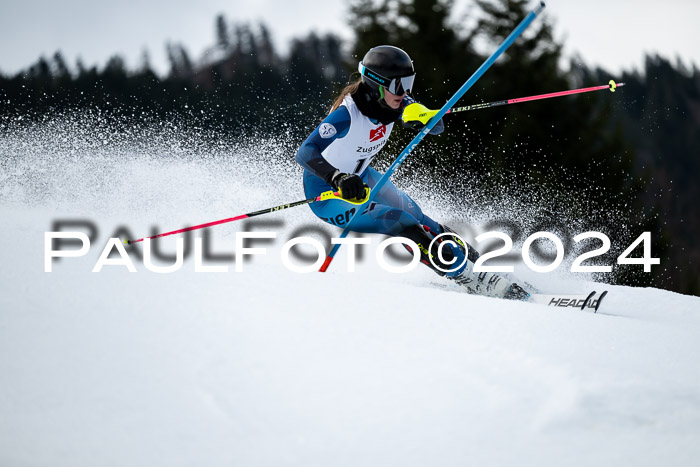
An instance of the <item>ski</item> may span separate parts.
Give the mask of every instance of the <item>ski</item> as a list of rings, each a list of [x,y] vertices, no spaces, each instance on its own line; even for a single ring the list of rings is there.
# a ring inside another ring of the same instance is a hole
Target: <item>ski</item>
[[[596,299],[596,291],[593,291],[587,295],[579,294],[532,294],[527,301],[533,303],[545,305],[549,307],[564,308],[575,308],[597,312],[604,298],[608,292],[604,290]]]
[[[608,291],[603,291],[600,295],[596,297],[597,291],[592,291],[587,294],[560,294],[544,293],[526,282],[523,283],[526,285],[526,290],[532,290],[527,299],[523,299],[522,302],[548,306],[558,308],[570,308],[593,311],[595,314],[600,307],[602,302]],[[465,288],[454,283],[448,284],[445,283],[431,282],[431,285],[446,290],[456,290],[460,292],[469,293]],[[512,299],[512,301],[521,301],[516,299]]]

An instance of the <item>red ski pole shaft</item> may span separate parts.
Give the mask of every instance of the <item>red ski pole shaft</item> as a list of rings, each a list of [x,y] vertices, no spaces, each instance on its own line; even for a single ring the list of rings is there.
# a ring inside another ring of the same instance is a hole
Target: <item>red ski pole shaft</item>
[[[624,83],[615,83],[612,79],[608,85],[604,85],[577,89],[550,93],[538,95],[491,102],[471,105],[462,107],[452,108],[446,113],[453,113],[472,110],[478,110],[486,108],[531,101],[544,99],[563,96],[583,93],[607,89],[614,93],[617,87],[624,86]]]
[[[327,191],[316,197],[285,204],[253,212],[215,221],[197,225],[155,235],[134,240],[124,240],[123,244],[131,244],[140,242],[146,239],[153,239],[167,236],[206,228],[218,225],[240,220],[260,215],[279,211],[290,208],[323,200],[339,197],[340,195],[332,191]]]

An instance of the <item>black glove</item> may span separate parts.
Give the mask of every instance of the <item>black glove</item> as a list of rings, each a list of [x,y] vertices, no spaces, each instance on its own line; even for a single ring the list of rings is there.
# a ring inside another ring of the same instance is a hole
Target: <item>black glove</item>
[[[410,102],[403,110],[401,117],[402,124],[405,128],[409,128],[416,131],[420,131],[425,126],[432,116],[436,114],[439,111],[434,111],[429,109],[423,105],[414,101]]]
[[[437,110],[431,110],[420,104],[414,101],[404,108],[401,118],[402,124],[405,128],[411,129],[415,131],[421,131],[433,116],[440,112]],[[431,130],[429,134],[436,135],[442,133],[444,126],[441,118]]]
[[[362,199],[365,195],[365,185],[362,180],[358,175],[338,172],[338,173],[334,175],[331,182],[331,186],[336,190],[337,190],[343,199]]]
[[[414,121],[402,121],[402,126],[405,128],[413,130],[417,132],[421,130],[425,127],[425,124],[417,120],[412,120]]]

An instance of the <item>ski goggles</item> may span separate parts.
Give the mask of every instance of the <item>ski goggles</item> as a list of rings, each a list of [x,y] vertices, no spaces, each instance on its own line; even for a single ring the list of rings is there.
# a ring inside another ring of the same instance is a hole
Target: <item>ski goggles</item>
[[[368,78],[372,81],[382,86],[394,95],[402,95],[405,93],[410,93],[412,88],[415,77],[415,74],[408,76],[390,79],[377,74],[366,67],[360,62],[358,69],[362,76]]]

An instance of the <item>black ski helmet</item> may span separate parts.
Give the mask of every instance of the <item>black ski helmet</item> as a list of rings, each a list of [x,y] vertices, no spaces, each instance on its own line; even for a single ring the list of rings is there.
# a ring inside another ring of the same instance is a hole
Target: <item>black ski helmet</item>
[[[407,53],[400,48],[388,45],[382,45],[370,49],[359,64],[358,69],[361,74],[363,83],[367,83],[376,99],[383,99],[385,88],[394,94],[401,95],[405,92],[410,92],[414,81],[415,75],[412,61]]]

